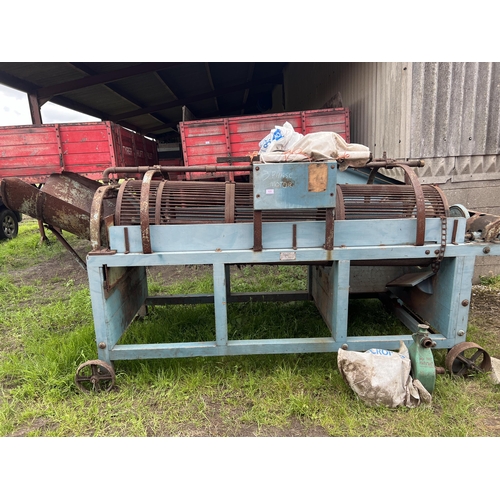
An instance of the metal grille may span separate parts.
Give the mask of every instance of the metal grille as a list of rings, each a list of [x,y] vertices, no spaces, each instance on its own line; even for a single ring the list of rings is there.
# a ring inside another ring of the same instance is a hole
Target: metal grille
[[[148,224],[189,224],[224,223],[228,221],[228,213],[233,214],[232,220],[237,223],[248,222],[253,222],[253,185],[248,183],[238,183],[234,184],[218,182],[165,181],[151,180],[149,187],[148,204],[147,211],[149,218]],[[118,195],[115,218],[115,225],[141,225],[141,194],[143,187],[143,181],[137,180],[128,180],[121,185]],[[325,220],[325,209],[303,209],[301,210],[275,210],[263,211],[262,216],[263,222],[300,221]]]
[[[417,216],[417,200],[413,187],[408,185],[346,185],[337,185],[337,199],[336,218],[345,220],[364,219],[386,219],[413,218]],[[424,196],[425,218],[447,217],[447,204],[440,190],[434,186],[422,186]]]

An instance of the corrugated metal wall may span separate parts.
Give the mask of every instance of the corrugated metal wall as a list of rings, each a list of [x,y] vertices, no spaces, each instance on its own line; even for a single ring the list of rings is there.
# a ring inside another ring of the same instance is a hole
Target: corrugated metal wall
[[[351,141],[369,146],[374,156],[382,156],[384,150],[393,157],[406,157],[409,147],[411,92],[411,66],[407,63],[293,63],[285,69],[285,98],[287,110],[312,109],[320,107],[337,92],[340,92],[345,106],[349,107],[351,114]]]
[[[500,153],[500,63],[413,63],[412,102],[412,134],[411,155],[425,158],[482,155],[496,155]]]
[[[351,110],[351,141],[369,146],[374,157],[380,157],[385,150],[391,158],[424,158],[427,166],[416,170],[422,182],[439,184],[445,191],[450,204],[461,203],[471,210],[500,214],[500,62],[445,62],[423,63],[370,62],[366,63],[290,63],[285,70],[284,90],[286,111],[321,108],[337,91],[341,93],[344,105]],[[478,259],[476,263],[475,282],[480,275],[500,274],[499,259]],[[384,172],[388,175],[397,175],[397,169]]]
[[[410,156],[429,159],[427,166],[420,174],[423,181],[441,183],[500,179],[500,87],[500,63],[456,63],[413,63]]]
[[[500,63],[424,63],[371,62],[367,63],[292,63],[285,69],[285,108],[289,110],[312,109],[319,108],[337,92],[341,93],[344,105],[351,109],[351,141],[363,144],[370,148],[374,157],[380,157],[384,151],[392,158],[425,158],[427,166],[418,172],[422,182],[442,183],[500,179]]]

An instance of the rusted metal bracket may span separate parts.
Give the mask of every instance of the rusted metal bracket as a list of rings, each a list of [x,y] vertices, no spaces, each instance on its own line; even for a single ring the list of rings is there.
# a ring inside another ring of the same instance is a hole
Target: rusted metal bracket
[[[254,210],[253,214],[254,234],[254,245],[253,250],[257,252],[261,252],[263,248],[262,239],[262,210]]]
[[[147,171],[144,176],[141,189],[140,202],[141,237],[142,239],[143,253],[148,254],[152,253],[150,233],[150,224],[149,220],[150,204],[150,190],[152,177],[157,173],[162,173],[156,169]]]
[[[326,208],[326,219],[325,224],[326,228],[325,233],[325,244],[324,246],[325,250],[333,250],[334,242],[334,208]]]
[[[120,207],[122,203],[123,196],[127,185],[131,180],[132,179],[128,179],[121,183],[118,193],[117,198],[117,207]],[[115,219],[116,225],[119,226],[121,225],[121,210],[117,209],[119,210],[116,210]]]
[[[58,240],[70,253],[75,259],[80,266],[86,271],[87,269],[86,263],[83,260],[62,235],[60,232],[50,225],[44,226],[51,231]]]
[[[101,224],[103,212],[103,201],[106,195],[116,187],[111,185],[107,185],[98,188],[94,196],[92,203],[90,217],[90,239],[92,246],[92,250],[96,251],[100,249],[104,246],[102,241]]]
[[[104,170],[102,182],[107,183],[111,182],[110,175],[120,173],[127,174],[131,176],[135,174],[144,174],[150,170],[159,171],[164,174],[172,172],[173,173],[204,172],[233,172],[240,171],[251,172],[253,168],[251,165],[235,166],[237,165],[226,165],[218,166],[214,165],[190,167],[182,166],[164,166],[157,165],[153,166],[121,167],[111,167]]]
[[[408,166],[399,164],[398,166],[404,170],[406,184],[411,184],[415,193],[416,205],[416,217],[417,221],[416,240],[415,246],[423,246],[425,239],[425,226],[426,222],[425,213],[425,199],[422,188],[417,176]]]
[[[225,223],[234,223],[235,219],[235,186],[234,182],[226,182],[225,187]]]
[[[467,231],[471,233],[481,233],[480,239],[484,240],[484,242],[490,242],[496,239],[500,233],[500,216],[484,213],[474,213],[467,221]]]

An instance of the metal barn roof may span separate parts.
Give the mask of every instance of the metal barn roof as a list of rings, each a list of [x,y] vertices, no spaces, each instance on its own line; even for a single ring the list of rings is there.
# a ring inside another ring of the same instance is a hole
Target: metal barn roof
[[[188,119],[205,119],[228,116],[258,114],[270,108],[272,88],[283,81],[283,69],[287,63],[225,63],[181,62],[160,63],[102,62],[87,63],[45,62],[0,62],[0,83],[36,96],[40,105],[49,101],[104,120],[109,120],[153,138],[162,139],[177,131],[177,125],[183,118],[183,106]]]

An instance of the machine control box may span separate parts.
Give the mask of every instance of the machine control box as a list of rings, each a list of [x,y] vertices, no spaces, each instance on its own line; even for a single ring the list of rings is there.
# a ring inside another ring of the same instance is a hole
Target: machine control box
[[[254,210],[260,210],[326,208],[335,208],[337,173],[337,161],[328,161],[330,162],[282,163],[253,164]]]

